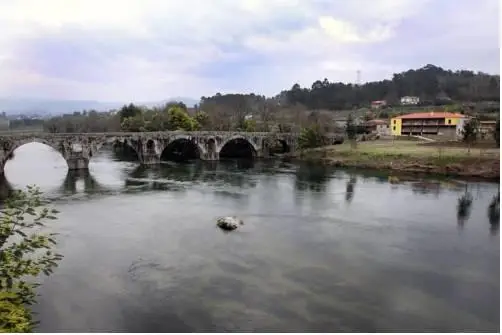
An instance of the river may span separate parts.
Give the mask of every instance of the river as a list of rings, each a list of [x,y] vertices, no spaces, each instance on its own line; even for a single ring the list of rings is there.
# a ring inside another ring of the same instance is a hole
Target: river
[[[247,162],[167,164],[142,170],[133,162],[120,161],[105,149],[91,161],[89,174],[67,175],[65,163],[59,154],[40,144],[30,144],[19,148],[4,170],[8,183],[15,188],[37,183],[60,212],[58,221],[50,222],[50,228],[60,234],[58,248],[65,257],[52,276],[44,278],[35,312],[40,323],[38,330],[44,332],[126,331],[131,332],[238,331],[315,331],[320,332],[373,331],[499,331],[499,236],[497,226],[490,225],[486,209],[499,188],[498,184],[449,180],[411,180],[363,171],[346,171],[276,162]],[[215,218],[234,214],[243,219],[244,225],[234,232],[226,233],[215,227]],[[459,214],[458,201],[467,191],[473,197],[472,206]]]

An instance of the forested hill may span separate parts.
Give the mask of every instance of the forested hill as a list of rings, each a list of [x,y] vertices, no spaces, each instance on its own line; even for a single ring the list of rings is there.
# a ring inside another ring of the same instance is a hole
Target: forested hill
[[[327,79],[315,81],[310,88],[303,88],[296,83],[291,89],[283,91],[274,98],[282,106],[302,105],[309,109],[319,109],[336,110],[368,107],[373,100],[386,100],[389,105],[399,104],[400,96],[418,96],[424,105],[441,104],[449,101],[462,102],[499,101],[500,97],[500,76],[464,70],[458,71],[445,70],[432,64],[419,69],[394,74],[392,79],[366,83],[361,85],[347,84],[339,82],[331,82]],[[205,97],[201,98],[201,104],[210,103],[229,105],[239,104],[239,100],[254,100],[264,98],[253,94],[249,95],[232,94],[224,95],[218,94],[212,97]]]

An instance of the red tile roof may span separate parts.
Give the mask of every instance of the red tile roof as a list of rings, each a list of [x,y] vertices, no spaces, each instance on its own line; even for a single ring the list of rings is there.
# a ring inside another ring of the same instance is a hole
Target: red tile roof
[[[465,116],[463,114],[446,112],[437,112],[431,111],[433,112],[424,112],[414,113],[398,116],[395,118],[406,119],[433,119],[452,118],[461,118]]]

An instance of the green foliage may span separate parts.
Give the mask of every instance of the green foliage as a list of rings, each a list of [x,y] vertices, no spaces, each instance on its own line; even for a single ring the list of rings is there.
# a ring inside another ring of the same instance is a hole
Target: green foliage
[[[172,107],[168,109],[167,114],[168,124],[169,130],[178,130],[193,131],[198,129],[199,125],[197,121],[189,115],[186,111],[179,107]]]
[[[179,108],[185,111],[185,113],[188,109],[186,105],[182,102],[173,101],[169,102],[165,105],[165,110],[169,110],[169,109],[174,107],[175,108]]]
[[[124,118],[121,124],[121,130],[131,132],[155,131],[174,130],[179,130],[194,131],[200,128],[199,122],[188,114],[185,106],[178,103],[171,103],[161,109],[145,110],[144,112],[140,110],[135,116]],[[207,115],[201,114],[198,116],[202,121],[205,117],[207,120]]]
[[[209,116],[206,112],[202,111],[198,111],[195,115],[195,119],[200,126],[200,127],[204,128],[208,126],[209,124]]]
[[[350,113],[347,118],[346,125],[346,132],[348,139],[353,140],[356,138],[357,132],[357,127],[355,124],[354,119],[352,113]]]
[[[249,120],[245,120],[242,122],[242,126],[241,129],[246,132],[252,132],[256,131],[256,121],[251,119],[247,119]]]
[[[125,117],[121,123],[121,128],[123,131],[132,132],[140,132],[145,131],[145,121],[142,115],[138,113],[138,115],[131,117]]]
[[[144,128],[148,131],[160,131],[164,130],[167,123],[167,117],[164,113],[157,111],[152,111],[145,116],[146,119]]]
[[[27,305],[35,304],[35,288],[39,285],[32,280],[41,274],[50,275],[63,257],[52,250],[56,243],[54,234],[44,233],[39,230],[45,226],[43,221],[56,219],[57,210],[50,210],[42,200],[40,191],[34,187],[28,187],[27,191],[15,191],[6,202],[5,207],[1,212],[0,223],[0,331],[30,331],[33,326],[31,315]]]
[[[462,132],[463,141],[469,144],[470,144],[474,143],[477,139],[478,135],[479,123],[477,119],[473,118],[465,122],[463,127]]]
[[[120,122],[122,123],[126,118],[135,117],[142,114],[142,112],[141,108],[138,107],[131,103],[131,104],[123,106],[119,112],[120,118]]]
[[[22,333],[31,332],[33,328],[32,316],[29,310],[25,306],[17,294],[9,292],[0,291],[0,333]]]
[[[298,141],[299,141],[299,149],[305,149],[319,147],[324,145],[326,141],[319,127],[317,126],[313,126],[311,127],[303,128],[300,133]]]

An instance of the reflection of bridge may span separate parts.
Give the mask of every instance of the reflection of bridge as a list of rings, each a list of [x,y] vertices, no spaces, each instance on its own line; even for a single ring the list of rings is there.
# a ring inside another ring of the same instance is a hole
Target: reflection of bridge
[[[197,158],[204,160],[219,160],[220,156],[231,156],[230,147],[237,148],[241,152],[246,151],[250,157],[268,157],[274,144],[278,142],[282,144],[284,152],[293,151],[297,148],[298,134],[294,133],[239,132],[227,132],[205,131],[199,132],[169,131],[168,132],[112,133],[21,133],[0,134],[0,173],[3,173],[5,164],[15,149],[25,144],[35,142],[46,144],[62,154],[67,163],[70,170],[87,169],[90,160],[105,143],[121,143],[130,147],[135,151],[141,164],[147,165],[158,164],[164,151],[175,150],[176,145],[181,143],[191,148]],[[330,136],[334,139],[335,135]]]
[[[59,192],[65,194],[73,194],[77,193],[77,182],[82,180],[83,184],[83,193],[91,193],[99,191],[108,191],[107,187],[98,183],[94,177],[90,174],[89,170],[69,170],[66,175],[65,179],[59,188]],[[0,203],[9,197],[15,188],[11,184],[6,178],[3,174],[0,177]]]

